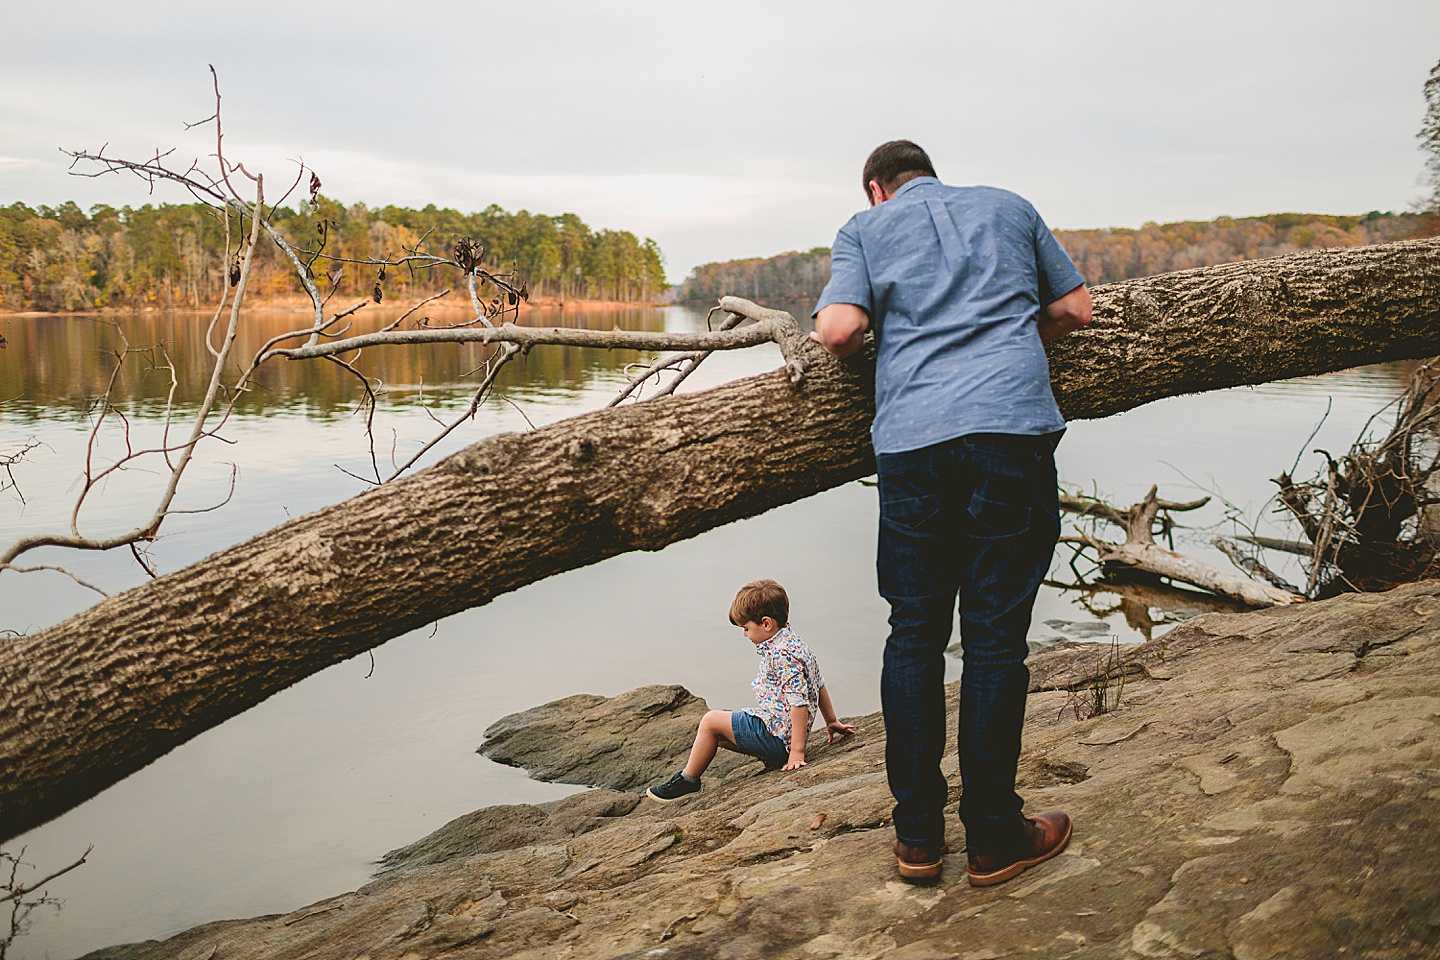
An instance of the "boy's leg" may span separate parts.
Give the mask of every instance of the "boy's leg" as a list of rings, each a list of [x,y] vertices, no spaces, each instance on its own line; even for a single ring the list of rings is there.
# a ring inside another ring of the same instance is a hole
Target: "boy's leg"
[[[686,776],[698,780],[721,747],[732,750],[736,749],[732,723],[732,715],[730,711],[711,710],[705,714],[699,725],[691,752],[683,771]]]
[[[654,800],[667,803],[700,791],[700,778],[720,747],[736,750],[731,713],[727,711],[708,711],[699,724],[690,755],[684,768],[665,782],[647,789],[646,794]]]

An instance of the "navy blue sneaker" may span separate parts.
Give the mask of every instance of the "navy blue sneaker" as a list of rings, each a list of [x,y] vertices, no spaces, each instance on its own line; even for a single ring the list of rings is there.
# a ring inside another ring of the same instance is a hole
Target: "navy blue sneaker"
[[[687,780],[682,771],[676,774],[662,784],[647,789],[646,795],[657,801],[668,803],[700,791],[701,785],[699,780]]]

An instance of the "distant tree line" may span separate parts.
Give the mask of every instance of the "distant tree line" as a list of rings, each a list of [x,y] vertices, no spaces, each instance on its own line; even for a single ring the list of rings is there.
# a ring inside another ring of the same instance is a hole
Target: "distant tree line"
[[[1356,246],[1440,234],[1440,217],[1432,213],[1371,213],[1360,216],[1337,216],[1291,213],[1163,224],[1148,223],[1137,229],[1117,228],[1055,231],[1057,236],[1089,283],[1096,284],[1233,261],[1262,258],[1325,247]],[[728,294],[763,300],[807,300],[817,298],[829,276],[829,248],[819,247],[803,253],[793,252],[771,257],[702,264],[678,287],[676,299],[686,302],[706,302]]]
[[[806,252],[787,252],[768,258],[756,258],[710,263],[697,266],[677,290],[676,299],[687,302],[713,301],[724,295],[733,295],[759,301],[817,298],[829,278],[830,266],[830,248],[818,247]]]
[[[0,209],[0,310],[64,310],[151,305],[203,305],[217,300],[232,266],[225,262],[225,217],[202,203],[115,208],[101,203],[86,212],[70,201],[56,208],[15,203]],[[277,211],[275,220],[289,242],[342,258],[398,257],[419,244],[428,252],[447,256],[455,241],[468,236],[484,246],[484,264],[494,273],[517,269],[533,298],[639,300],[657,299],[668,291],[661,252],[656,242],[626,231],[592,230],[576,214],[549,215],[507,212],[496,205],[471,215],[432,205],[423,208],[348,206],[320,195],[314,203]],[[263,298],[304,295],[291,265],[273,245],[262,245],[252,269],[251,288]],[[313,268],[323,290],[335,285],[342,295],[370,295],[378,278],[375,268],[331,262],[320,258]],[[391,268],[382,284],[385,297],[417,296],[440,290],[454,279]],[[249,227],[232,216],[229,226],[233,238]]]
[[[1192,221],[1164,224],[1148,223],[1137,229],[1056,230],[1056,235],[1089,283],[1096,284],[1221,263],[1272,257],[1305,250],[1373,244],[1436,234],[1440,229],[1435,217],[1424,214],[1372,212],[1361,216],[1338,216],[1290,213],[1244,218],[1221,217],[1211,221]]]

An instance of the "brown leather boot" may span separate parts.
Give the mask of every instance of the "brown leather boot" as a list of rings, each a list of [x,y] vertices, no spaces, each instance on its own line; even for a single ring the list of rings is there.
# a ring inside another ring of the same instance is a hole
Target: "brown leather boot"
[[[948,847],[943,841],[937,846],[913,846],[896,839],[893,847],[901,877],[910,881],[923,881],[936,879],[941,873],[943,856],[949,852]]]
[[[967,869],[968,882],[974,886],[988,886],[1001,883],[1054,856],[1063,850],[1071,837],[1072,823],[1069,815],[1057,810],[1040,812],[1025,821],[1026,845],[1013,855],[969,855]]]

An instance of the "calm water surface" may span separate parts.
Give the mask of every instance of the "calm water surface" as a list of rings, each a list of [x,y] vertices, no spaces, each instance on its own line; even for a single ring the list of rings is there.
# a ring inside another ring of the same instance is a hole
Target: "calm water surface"
[[[817,651],[839,712],[848,716],[878,710],[878,670],[887,612],[873,590],[874,489],[850,484],[650,554],[630,554],[546,580],[408,635],[304,681],[185,745],[76,810],[9,844],[48,872],[95,845],[88,864],[50,885],[64,908],[39,911],[12,956],[63,959],[106,945],[167,936],[204,921],[286,911],[364,883],[377,857],[485,804],[554,800],[577,788],[535,783],[474,753],[486,726],[505,714],[579,692],[613,695],[645,683],[680,683],[719,708],[749,703],[755,655],[725,615],[736,587],[760,576],[777,577],[792,593],[792,623]],[[1341,452],[1405,384],[1408,366],[1384,365],[1321,377],[1162,401],[1104,421],[1072,423],[1058,456],[1063,482],[1129,504],[1156,482],[1171,499],[1224,494],[1188,522],[1224,532],[1227,510],[1277,536],[1292,532],[1271,522],[1269,482],[1313,446]],[[233,415],[218,442],[201,449],[178,506],[198,509],[225,500],[234,463],[239,471],[234,497],[218,511],[173,518],[150,554],[164,573],[295,516],[358,493],[371,466],[354,380],[331,364],[273,364]],[[0,540],[66,527],[88,434],[87,401],[102,390],[121,340],[112,325],[89,317],[0,320],[0,452],[32,437],[43,442],[14,473],[20,488],[0,494]],[[639,354],[538,348],[503,372],[496,397],[424,463],[495,432],[529,429],[605,404]],[[369,352],[363,368],[386,387],[374,425],[380,461],[406,457],[466,401],[486,356],[479,347]],[[120,321],[130,347],[161,345],[180,373],[176,405],[187,410],[202,394],[204,317],[149,313]],[[95,596],[55,574],[0,575],[0,628],[34,631],[88,606]],[[1100,633],[1139,640],[1114,598],[1046,589],[1038,602],[1032,641]],[[114,478],[82,513],[82,530],[108,532],[149,511],[163,477],[142,465]],[[146,364],[155,354],[133,358],[116,391],[137,445],[155,441],[161,428],[169,375]],[[527,323],[677,331],[703,328],[704,312],[675,307],[601,313],[529,314]],[[31,562],[63,562],[108,591],[123,589],[144,578],[128,554],[79,557],[41,551]],[[769,346],[712,356],[686,386],[694,390],[780,366],[779,352]],[[243,357],[274,333],[304,325],[303,315],[256,314],[239,345]],[[1182,533],[1181,548],[1223,564],[1205,529]],[[110,434],[101,455],[114,455],[122,438]],[[1318,459],[1307,451],[1299,472],[1312,471]],[[1168,619],[1142,603],[1139,618]],[[1053,575],[1070,574],[1061,557]]]

